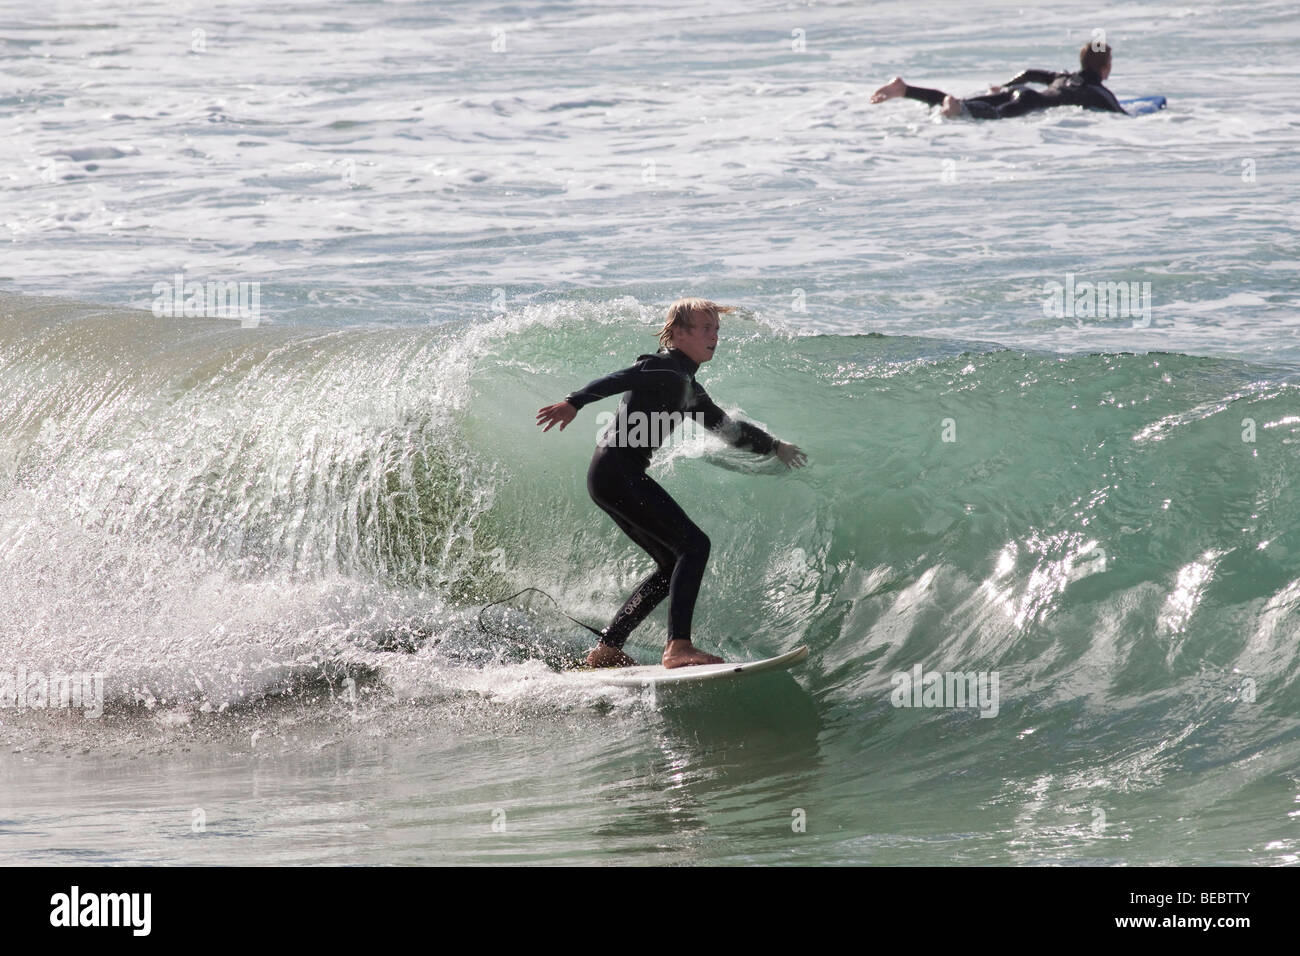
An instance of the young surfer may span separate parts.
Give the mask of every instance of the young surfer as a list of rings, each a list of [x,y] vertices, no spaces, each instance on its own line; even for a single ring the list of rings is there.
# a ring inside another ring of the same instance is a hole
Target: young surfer
[[[656,561],[656,570],[640,583],[615,616],[586,660],[593,667],[631,666],[637,663],[621,650],[627,637],[667,595],[669,599],[668,641],[661,660],[667,668],[722,662],[721,658],[696,649],[691,642],[691,621],[711,542],[661,486],[645,473],[653,455],[687,414],[732,445],[763,455],[774,454],[791,469],[805,465],[806,457],[797,446],[778,440],[753,424],[730,419],[693,378],[700,365],[712,359],[718,343],[719,314],[732,310],[699,298],[683,298],[671,305],[659,337],[662,348],[656,355],[640,355],[635,365],[597,380],[537,413],[537,422],[547,432],[557,423],[562,431],[586,404],[623,392],[616,417],[600,436],[587,473],[588,491],[595,503],[638,545]]]
[[[916,99],[933,106],[942,105],[941,114],[947,117],[968,116],[977,119],[996,119],[1020,116],[1030,112],[1058,106],[1073,105],[1095,110],[1125,113],[1114,95],[1103,83],[1111,71],[1111,50],[1107,45],[1088,43],[1080,49],[1080,70],[1071,74],[1039,70],[1025,70],[1005,85],[1011,89],[995,86],[981,96],[959,99],[937,90],[909,86],[898,76],[874,92],[870,102],[877,103],[899,97]],[[1044,84],[1047,88],[1042,92],[1025,87],[1026,83]]]

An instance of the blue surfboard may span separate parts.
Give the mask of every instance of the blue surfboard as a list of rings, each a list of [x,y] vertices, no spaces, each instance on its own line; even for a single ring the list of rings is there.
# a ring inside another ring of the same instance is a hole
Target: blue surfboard
[[[1131,115],[1141,115],[1156,112],[1165,108],[1168,100],[1163,96],[1148,96],[1119,100],[1120,105]]]

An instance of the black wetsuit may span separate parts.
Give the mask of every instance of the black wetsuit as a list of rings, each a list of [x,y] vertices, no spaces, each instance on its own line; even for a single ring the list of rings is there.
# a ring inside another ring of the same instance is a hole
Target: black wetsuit
[[[1011,89],[960,100],[968,114],[975,119],[994,119],[1016,117],[1035,111],[1058,106],[1079,106],[1093,110],[1126,113],[1112,92],[1103,85],[1101,75],[1089,68],[1072,73],[1061,73],[1039,70],[1025,70],[1007,84]],[[941,105],[947,94],[937,90],[906,86],[904,96],[924,102],[932,106]],[[1044,84],[1047,88],[1042,92],[1024,87],[1025,82]]]
[[[652,355],[641,355],[635,365],[597,380],[564,399],[578,409],[601,398],[624,392],[618,411],[601,436],[590,464],[587,479],[589,495],[614,522],[656,561],[656,570],[641,582],[604,631],[601,643],[621,648],[631,631],[666,597],[670,596],[668,640],[690,640],[692,616],[710,549],[710,541],[660,485],[645,473],[654,451],[663,444],[687,414],[734,446],[765,454],[774,453],[778,441],[757,426],[729,418],[694,379],[698,364],[675,348]]]

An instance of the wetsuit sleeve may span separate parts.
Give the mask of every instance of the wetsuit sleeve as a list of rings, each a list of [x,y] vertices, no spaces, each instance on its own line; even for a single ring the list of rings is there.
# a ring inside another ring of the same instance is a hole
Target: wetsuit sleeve
[[[1098,84],[1087,88],[1090,102],[1086,104],[1089,108],[1128,115],[1112,92],[1105,87]]]
[[[926,88],[916,87],[904,84],[904,97],[923,102],[930,106],[938,106],[942,104],[947,94],[942,91]]]
[[[731,445],[763,455],[775,453],[778,440],[762,429],[750,423],[733,419],[715,404],[697,382],[694,409],[700,415],[705,426]]]
[[[681,375],[670,370],[650,368],[642,361],[634,366],[618,371],[594,381],[567,396],[564,400],[579,410],[592,402],[631,390],[667,388],[682,383]]]
[[[1058,88],[1059,104],[1078,106],[1091,110],[1112,112],[1127,115],[1112,92],[1096,79],[1090,78],[1087,72],[1081,72],[1071,77],[1070,81],[1060,84]]]
[[[1061,76],[1066,74],[1049,71],[1029,69],[1022,72],[1004,85],[1008,86],[1019,85],[1027,83],[1035,83],[1049,85]]]

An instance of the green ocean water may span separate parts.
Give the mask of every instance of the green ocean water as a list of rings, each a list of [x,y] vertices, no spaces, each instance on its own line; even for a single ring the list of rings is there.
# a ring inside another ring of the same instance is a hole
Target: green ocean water
[[[594,406],[563,433],[537,431],[533,411],[651,347],[657,310],[628,299],[558,302],[474,322],[319,329],[174,319],[9,296],[0,335],[0,672],[104,672],[104,716],[45,706],[1,710],[4,862],[86,862],[1287,863],[1296,861],[1298,601],[1297,390],[1291,369],[1170,353],[1055,354],[920,336],[793,334],[743,313],[726,319],[718,356],[698,376],[720,405],[805,448],[812,464],[796,473],[693,432],[660,456],[652,470],[714,542],[696,621],[696,641],[732,659],[768,656],[807,643],[812,656],[799,670],[687,695],[578,687],[552,667],[584,650],[584,633],[537,601],[495,611],[486,634],[475,623],[481,605],[528,586],[544,588],[573,616],[599,624],[650,566],[586,497],[583,475],[597,432]],[[996,711],[897,693],[918,666],[921,673],[997,675]],[[632,654],[653,661],[665,637],[662,608],[631,639]]]

